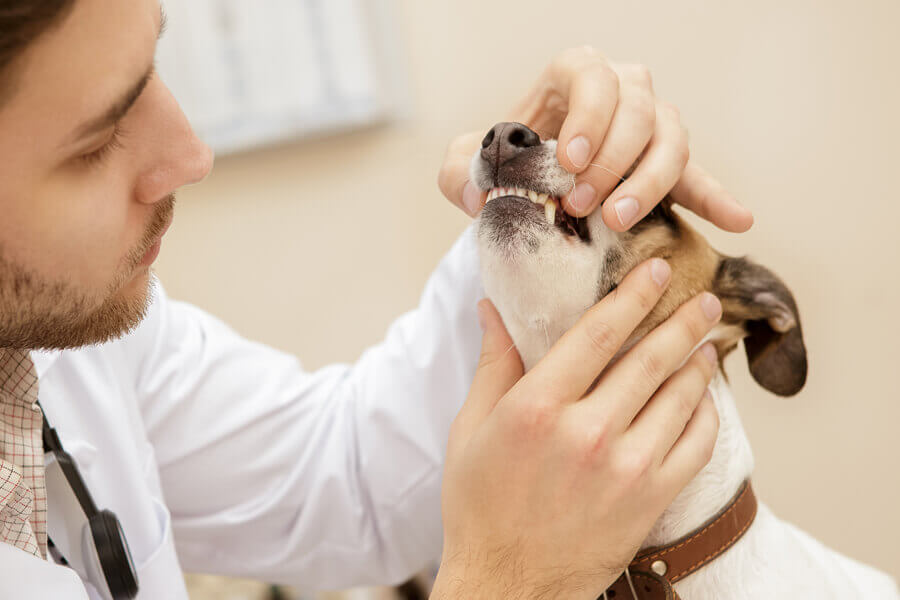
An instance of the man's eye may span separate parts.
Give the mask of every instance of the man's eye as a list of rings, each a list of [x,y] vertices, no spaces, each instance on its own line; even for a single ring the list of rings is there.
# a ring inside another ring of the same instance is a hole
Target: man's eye
[[[122,147],[122,138],[123,132],[119,124],[116,123],[111,137],[105,144],[96,150],[80,156],[78,159],[88,166],[93,166],[99,164],[113,152]]]

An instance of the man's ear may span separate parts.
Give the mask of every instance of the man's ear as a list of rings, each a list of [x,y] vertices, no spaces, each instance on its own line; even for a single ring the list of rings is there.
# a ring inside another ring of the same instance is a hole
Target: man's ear
[[[718,268],[712,291],[720,298],[723,306],[722,323],[741,325],[747,334],[743,341],[751,374],[762,387],[780,396],[790,396],[798,393],[805,383],[807,374],[807,360],[798,310],[792,294],[781,280],[769,270],[744,258],[723,257]]]

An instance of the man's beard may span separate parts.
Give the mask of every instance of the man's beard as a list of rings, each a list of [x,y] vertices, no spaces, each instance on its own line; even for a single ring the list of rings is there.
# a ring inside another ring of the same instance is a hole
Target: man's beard
[[[171,194],[167,199],[160,202],[140,243],[124,257],[121,268],[98,304],[98,295],[90,295],[68,281],[46,281],[19,265],[5,261],[0,251],[0,347],[26,350],[37,349],[64,349],[105,342],[131,331],[145,316],[152,300],[149,277],[142,289],[129,293],[124,290],[134,277],[135,270],[148,250],[156,241],[170,220],[174,211],[175,196]]]

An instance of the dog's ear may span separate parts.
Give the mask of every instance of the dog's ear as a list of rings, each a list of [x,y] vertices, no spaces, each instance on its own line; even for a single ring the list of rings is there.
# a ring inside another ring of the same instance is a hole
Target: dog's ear
[[[766,268],[743,258],[722,257],[713,286],[713,291],[721,300],[723,307],[722,323],[740,325],[746,333],[744,344],[751,374],[762,387],[778,395],[789,396],[796,394],[805,384],[807,373],[807,360],[798,310],[792,294],[779,277]]]

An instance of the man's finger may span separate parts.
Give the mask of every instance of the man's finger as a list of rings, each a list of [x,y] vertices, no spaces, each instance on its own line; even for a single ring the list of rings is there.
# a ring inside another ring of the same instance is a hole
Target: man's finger
[[[671,316],[647,335],[604,373],[598,389],[631,390],[623,401],[611,404],[597,392],[592,393],[586,401],[586,405],[598,404],[615,415],[614,421],[626,428],[668,377],[679,368],[691,352],[709,332],[720,319],[722,310],[720,301],[711,293],[704,292],[683,305]]]
[[[581,398],[633,331],[653,308],[659,300],[671,277],[671,269],[663,259],[655,258],[644,262],[629,273],[617,288],[584,314],[574,326],[561,337],[542,360],[527,375],[538,380],[540,389],[554,390],[558,402],[575,401]]]
[[[716,443],[719,424],[718,415],[713,399],[710,395],[704,395],[687,424],[683,432],[664,459],[658,472],[665,487],[673,490],[672,498],[709,462]]]
[[[656,129],[643,157],[632,174],[612,194],[603,204],[601,208],[604,222],[615,231],[624,232],[647,214],[659,203],[678,181],[688,160],[688,150],[687,135],[682,126],[676,109],[671,106],[657,104]]]
[[[478,312],[484,331],[481,355],[469,394],[453,425],[454,430],[453,435],[455,444],[464,443],[491,412],[499,401],[523,375],[524,369],[519,355],[496,309],[488,299],[482,299],[478,305]]]
[[[642,67],[624,68],[620,73],[619,100],[604,138],[590,162],[578,176],[575,189],[563,199],[563,206],[568,213],[578,217],[590,214],[599,204],[602,198],[606,198],[621,181],[644,151],[654,132],[656,117],[655,99],[648,73]]]
[[[654,454],[660,464],[682,433],[704,395],[718,365],[718,356],[712,343],[707,343],[694,353],[688,361],[666,381],[648,402],[634,420],[626,435],[634,439],[634,443],[653,444]]]
[[[469,179],[469,171],[472,158],[484,134],[479,132],[470,132],[453,140],[447,150],[444,161],[438,175],[438,185],[441,191],[448,200],[472,217],[477,216],[484,204],[486,197],[486,192],[479,190]]]
[[[695,163],[689,161],[679,180],[670,193],[671,197],[681,205],[726,231],[740,233],[749,230],[753,223],[753,216],[750,210],[741,205],[721,184]]]
[[[595,58],[582,60],[584,64],[570,67],[572,71],[566,73],[569,80],[568,99],[568,112],[558,137],[557,160],[569,173],[579,173],[587,167],[603,141],[619,100],[619,92],[617,75],[599,55]]]

